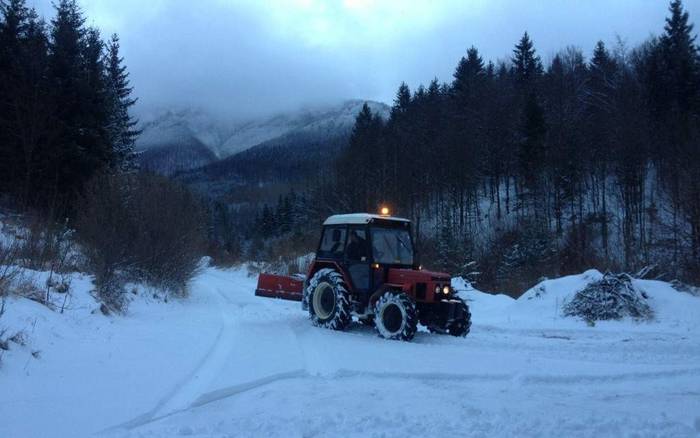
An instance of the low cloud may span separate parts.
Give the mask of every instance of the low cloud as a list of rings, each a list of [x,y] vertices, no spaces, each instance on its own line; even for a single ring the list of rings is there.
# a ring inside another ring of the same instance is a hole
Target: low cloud
[[[180,0],[83,0],[81,4],[88,17],[88,24],[99,27],[105,35],[116,31],[121,36],[123,51],[142,109],[173,106],[194,106],[239,118],[247,118],[306,105],[321,104],[347,98],[365,98],[389,102],[402,79],[413,87],[437,77],[442,81],[449,81],[457,61],[472,44],[488,59],[506,58],[523,31],[529,30],[544,60],[568,45],[579,46],[588,54],[598,39],[613,43],[618,34],[631,46],[662,30],[667,10],[666,1],[630,0],[599,0],[577,1],[544,0],[527,2],[515,0],[435,1],[371,0],[276,0],[264,1],[204,0],[195,2]],[[47,16],[53,15],[49,0],[35,0],[37,8]],[[685,0],[692,19],[700,12],[700,0]]]

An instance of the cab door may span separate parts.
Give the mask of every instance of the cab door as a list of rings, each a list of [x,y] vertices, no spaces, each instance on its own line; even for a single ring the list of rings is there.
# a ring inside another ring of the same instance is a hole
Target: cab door
[[[371,288],[371,273],[369,237],[365,226],[349,226],[345,250],[345,263],[354,287],[357,292],[363,294],[368,293]]]

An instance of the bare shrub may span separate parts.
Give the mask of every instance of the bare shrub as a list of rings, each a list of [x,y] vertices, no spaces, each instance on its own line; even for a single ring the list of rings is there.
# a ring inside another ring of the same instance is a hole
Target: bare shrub
[[[78,205],[76,225],[79,241],[82,245],[91,269],[96,274],[100,296],[116,311],[124,306],[124,281],[143,281],[181,295],[185,293],[187,281],[194,275],[206,244],[205,217],[201,204],[189,190],[163,177],[145,174],[102,175],[90,181]]]
[[[555,238],[549,232],[534,224],[530,224],[518,229],[508,230],[498,233],[478,260],[480,285],[490,290],[505,291],[515,297],[519,296],[542,277],[554,277],[559,275],[559,262]]]
[[[20,268],[17,265],[17,252],[18,252],[16,244],[13,242],[8,245],[3,245],[0,241],[0,297],[4,297],[9,294],[9,291],[12,283],[20,272]]]
[[[12,293],[17,296],[25,298],[43,304],[47,304],[47,293],[36,284],[32,279],[26,278],[18,278],[14,283],[12,290]]]
[[[17,240],[17,258],[22,266],[35,270],[57,272],[67,272],[75,269],[75,255],[73,248],[72,232],[67,225],[67,220],[57,221],[50,215],[28,214],[24,216],[22,231],[19,234]]]

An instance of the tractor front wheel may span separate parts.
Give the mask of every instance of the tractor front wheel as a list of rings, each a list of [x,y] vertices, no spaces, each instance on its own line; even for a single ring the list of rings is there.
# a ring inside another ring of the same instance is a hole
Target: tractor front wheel
[[[465,337],[469,333],[471,325],[471,315],[469,307],[463,300],[460,300],[461,312],[460,311],[461,316],[460,318],[450,323],[447,327],[450,335],[457,337]]]
[[[347,287],[341,274],[334,270],[329,268],[319,270],[310,280],[305,291],[305,299],[307,300],[310,319],[314,325],[335,330],[344,330],[352,320],[351,311],[350,296]]]
[[[374,307],[374,317],[375,327],[379,335],[384,338],[388,339],[410,341],[414,336],[417,329],[417,321],[416,308],[414,303],[409,296],[404,293],[396,291],[387,291],[379,297]]]

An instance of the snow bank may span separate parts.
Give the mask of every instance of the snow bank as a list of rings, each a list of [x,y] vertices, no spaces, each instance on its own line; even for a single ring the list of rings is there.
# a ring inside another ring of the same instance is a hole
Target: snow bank
[[[481,292],[459,279],[453,279],[453,287],[469,302],[474,323],[498,326],[502,328],[558,329],[575,329],[588,325],[582,319],[564,316],[563,307],[572,301],[577,294],[593,282],[600,281],[604,275],[596,270],[589,270],[580,274],[542,281],[527,291],[517,300],[504,295],[494,295]],[[648,296],[647,301],[655,316],[651,321],[637,321],[629,318],[618,321],[597,321],[596,326],[604,330],[673,331],[700,331],[700,297],[677,291],[670,283],[659,281],[632,279],[633,287]]]

